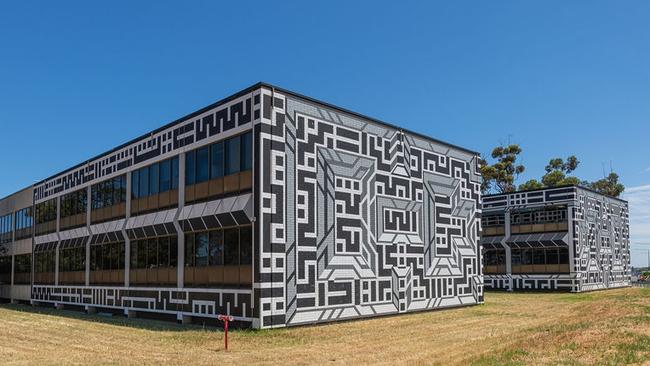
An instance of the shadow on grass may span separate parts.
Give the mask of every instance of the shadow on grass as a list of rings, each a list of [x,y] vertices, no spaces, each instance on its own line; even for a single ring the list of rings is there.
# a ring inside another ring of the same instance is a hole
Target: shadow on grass
[[[84,321],[109,325],[126,327],[152,331],[180,332],[191,331],[209,331],[220,332],[223,330],[215,324],[206,323],[202,325],[196,324],[178,324],[171,321],[165,320],[145,318],[127,318],[122,315],[97,313],[98,314],[87,314],[82,311],[66,310],[58,310],[53,308],[18,304],[0,304],[0,309],[24,313],[53,316]],[[248,331],[244,329],[238,330],[233,328],[233,331]]]

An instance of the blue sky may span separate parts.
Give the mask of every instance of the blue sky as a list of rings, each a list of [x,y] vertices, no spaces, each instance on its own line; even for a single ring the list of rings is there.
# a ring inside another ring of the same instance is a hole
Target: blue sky
[[[497,144],[509,141],[523,146],[522,159],[528,169],[520,181],[541,175],[548,158],[576,154],[582,162],[576,174],[587,180],[599,179],[611,165],[630,189],[632,242],[643,243],[633,247],[633,264],[647,258],[641,250],[650,249],[650,145],[650,1],[605,2],[598,1],[398,2],[361,1],[293,2],[130,2],[21,2],[0,5],[0,172],[0,197],[13,192],[261,80],[314,97],[487,154]]]

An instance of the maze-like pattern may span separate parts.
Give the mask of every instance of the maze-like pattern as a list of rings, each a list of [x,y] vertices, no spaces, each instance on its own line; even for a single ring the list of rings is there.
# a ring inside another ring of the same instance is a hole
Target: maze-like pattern
[[[256,295],[259,299],[259,327],[286,326],[476,303],[482,302],[481,258],[478,248],[480,186],[475,154],[393,128],[342,113],[318,103],[264,89],[262,93],[262,116],[259,184],[260,196],[258,275],[256,282]]]
[[[631,285],[631,276],[629,242],[629,214],[626,202],[607,197],[584,190],[579,190],[577,205],[573,207],[573,243],[575,252],[574,261],[580,287],[582,291],[627,286]]]

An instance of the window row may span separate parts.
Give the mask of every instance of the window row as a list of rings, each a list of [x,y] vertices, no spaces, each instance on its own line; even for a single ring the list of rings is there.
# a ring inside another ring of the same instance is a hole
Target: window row
[[[118,270],[125,268],[125,242],[114,242],[112,243],[108,243],[97,245],[92,245],[90,248],[90,270],[93,271]]]
[[[547,223],[567,222],[567,210],[565,206],[564,208],[556,208],[522,212],[513,212],[511,215],[511,224],[515,225],[536,224]]]
[[[252,169],[252,133],[248,132],[186,153],[185,158],[186,165],[185,170],[185,179],[186,185],[191,185],[218,178],[235,173]]]
[[[80,190],[63,195],[60,200],[61,211],[60,214],[61,218],[67,217],[80,214],[85,214],[87,209],[87,192],[85,188]]]
[[[504,226],[505,224],[505,215],[501,214],[496,215],[492,214],[494,215],[487,215],[482,217],[481,220],[481,224],[483,228],[491,227]]]
[[[132,172],[132,197],[135,199],[166,192],[170,190],[174,190],[178,188],[179,173],[178,166],[178,156],[144,167]]]
[[[12,241],[13,223],[13,213],[0,217],[0,244],[6,243]]]
[[[91,190],[91,209],[95,210],[126,202],[126,194],[127,188],[126,175],[122,175],[105,181],[92,185]]]
[[[554,265],[569,264],[569,256],[567,247],[554,247],[552,248],[539,248],[517,249],[511,249],[511,258],[513,266],[524,265]],[[500,266],[506,264],[505,249],[489,249],[484,251],[484,264],[487,266]]]
[[[130,255],[131,269],[144,269],[167,268],[172,268],[177,267],[178,249],[178,244],[176,236],[163,237],[140,240],[131,242]]]
[[[185,237],[185,267],[194,267],[228,265],[250,265],[252,262],[252,230],[250,226],[241,226],[243,227],[216,230],[208,232],[194,233],[188,233]]]

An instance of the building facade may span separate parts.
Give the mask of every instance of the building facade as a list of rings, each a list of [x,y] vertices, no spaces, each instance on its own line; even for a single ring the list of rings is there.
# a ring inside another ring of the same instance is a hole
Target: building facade
[[[279,327],[481,303],[483,299],[480,242],[480,184],[477,170],[478,154],[267,84],[260,83],[38,183],[0,202],[0,216],[12,217],[0,234],[3,241],[1,297],[42,303],[122,310],[126,313],[151,312],[176,315],[180,321],[192,317],[214,318],[223,313],[255,328]]]
[[[606,196],[578,186],[570,186],[487,196],[483,197],[482,236],[480,241],[484,257],[484,279],[486,288],[510,290],[561,290],[578,292],[627,286],[631,285],[630,252],[629,248],[628,205],[626,201]]]

